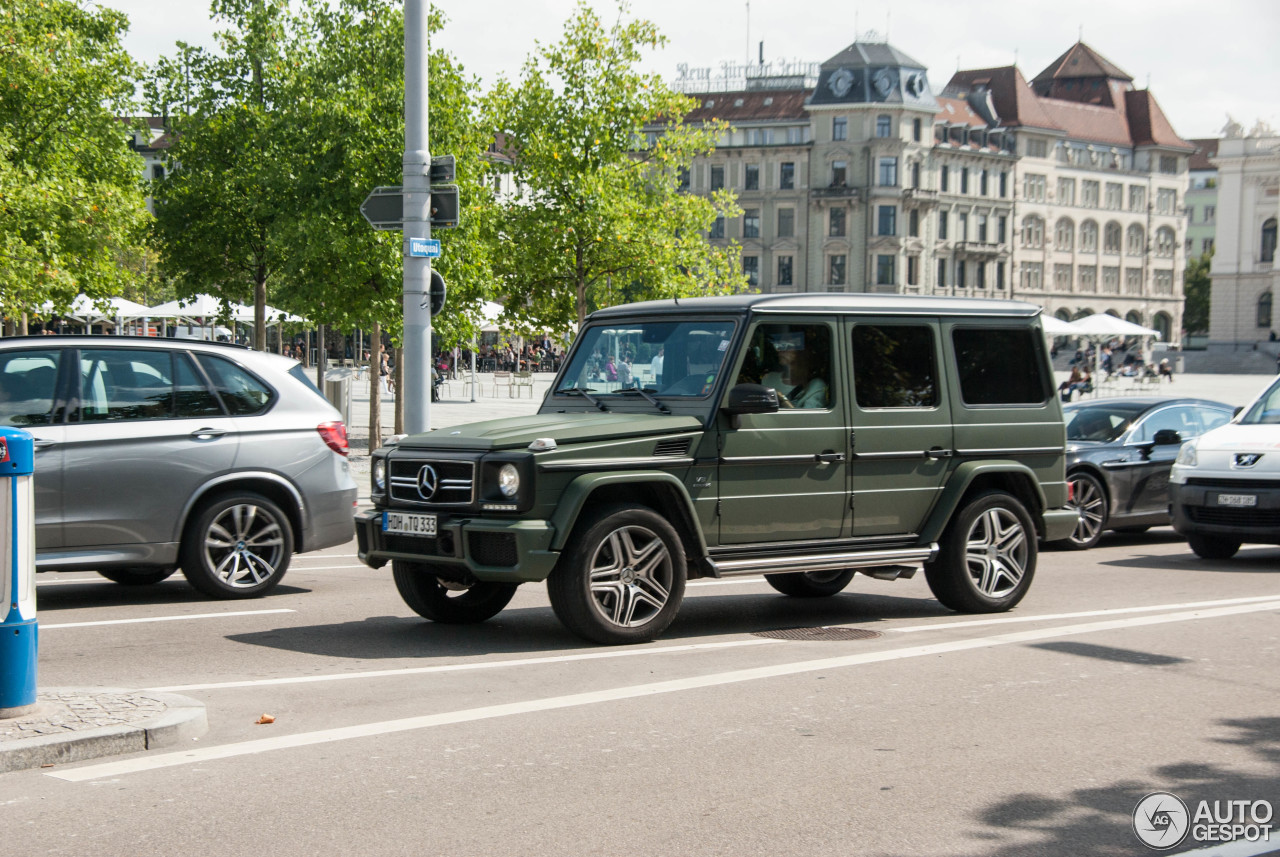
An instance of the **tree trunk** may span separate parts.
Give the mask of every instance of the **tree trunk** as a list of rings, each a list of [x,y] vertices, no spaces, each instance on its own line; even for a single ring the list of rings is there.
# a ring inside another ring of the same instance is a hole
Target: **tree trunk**
[[[396,393],[394,403],[394,433],[398,435],[404,433],[404,405],[405,395],[403,385],[403,367],[404,349],[395,349],[392,356],[395,361],[393,373],[395,380]]]
[[[318,349],[316,366],[317,380],[317,385],[323,392],[324,386],[324,377],[327,367],[327,351],[325,345],[325,326],[321,324],[317,326],[317,333]]]
[[[381,328],[380,323],[374,321],[371,337],[371,358],[369,364],[370,415],[369,432],[369,446],[370,452],[382,445],[382,428],[380,416],[381,406],[381,392],[380,361],[378,347],[381,341]]]
[[[266,271],[260,266],[255,278],[254,297],[254,350],[261,351],[267,351],[265,314],[266,288]]]

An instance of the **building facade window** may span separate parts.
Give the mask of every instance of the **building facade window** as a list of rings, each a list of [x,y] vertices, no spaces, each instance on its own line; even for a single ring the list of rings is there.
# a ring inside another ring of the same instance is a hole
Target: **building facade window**
[[[678,173],[678,189],[682,191],[689,191],[691,184],[691,179],[690,170],[687,168],[681,168]]]
[[[781,208],[777,210],[777,237],[781,238],[794,237],[794,229],[795,213],[793,208]]]
[[[947,283],[946,270],[946,259],[937,259],[937,287],[946,287]]]
[[[876,119],[875,134],[876,138],[888,138],[892,136],[892,118],[888,115],[878,115]]]
[[[744,167],[744,189],[750,191],[759,190],[759,185],[760,167],[756,164],[746,164]]]
[[[1006,263],[1002,261],[996,263],[996,289],[1001,290],[1005,289]]]
[[[1102,276],[1102,289],[1104,294],[1119,294],[1119,288],[1120,268],[1113,266],[1104,266]]]
[[[1260,262],[1274,262],[1277,243],[1277,218],[1270,218],[1264,222],[1261,230],[1260,257]]]
[[[710,189],[713,191],[723,189],[725,185],[725,169],[723,165],[712,165],[710,169]]]
[[[883,236],[896,236],[896,216],[897,210],[895,206],[887,206],[883,205],[878,207],[878,222],[877,234]]]
[[[1125,294],[1130,295],[1138,295],[1142,294],[1142,270],[1139,268],[1125,268]]]
[[[848,120],[846,116],[837,116],[832,118],[832,140],[839,141],[847,140]]]
[[[897,186],[898,182],[897,172],[898,160],[896,157],[881,157],[878,162],[879,184],[882,186]]]
[[[920,188],[920,164],[918,161],[911,164],[911,188]]]
[[[1044,247],[1044,220],[1036,216],[1029,216],[1023,219],[1022,230],[1022,243],[1023,247],[1035,249]]]
[[[717,216],[710,229],[709,236],[712,239],[723,239],[725,236],[725,218],[722,216]]]
[[[1098,181],[1087,180],[1083,180],[1081,184],[1081,203],[1082,207],[1091,208],[1099,208],[1099,203],[1100,185]]]
[[[743,232],[742,234],[744,238],[760,238],[760,213],[759,209],[745,209],[743,216]]]
[[[1072,265],[1068,264],[1055,264],[1054,269],[1054,287],[1056,291],[1063,292],[1069,292],[1071,288],[1072,278]]]
[[[842,208],[834,208],[830,210],[828,220],[829,225],[828,234],[831,237],[844,237],[846,234],[846,210]]]
[[[1024,175],[1023,194],[1024,199],[1028,201],[1039,202],[1045,202],[1047,181],[1045,175],[1030,174]]]
[[[1206,238],[1202,240],[1202,253],[1212,253],[1214,249],[1215,245],[1213,238]]]
[[[988,196],[988,171],[984,168],[979,171],[979,195],[984,196]]]
[[[1257,305],[1257,327],[1262,328],[1270,328],[1272,325],[1272,315],[1273,297],[1271,292],[1266,292],[1259,297]]]
[[[846,281],[846,255],[832,255],[828,257],[828,285],[844,285]]]
[[[938,231],[938,238],[945,241],[948,237],[948,212],[944,210],[939,210]]]
[[[966,195],[969,191],[969,167],[962,167],[960,175],[960,188],[959,192]]]
[[[908,214],[908,237],[919,237],[919,211],[916,209],[911,209]]]
[[[919,277],[920,257],[915,255],[907,256],[907,285],[919,285]]]
[[[789,286],[793,285],[793,256],[779,256],[777,259],[777,285],[782,286]]]
[[[1074,224],[1069,218],[1060,218],[1055,225],[1055,234],[1054,245],[1056,250],[1063,251],[1069,251],[1073,248],[1074,240]]]
[[[949,165],[943,164],[940,168],[939,178],[940,182],[940,190],[943,192],[949,192]]]
[[[1176,190],[1166,188],[1157,190],[1157,212],[1160,214],[1174,214],[1177,204],[1177,194]]]
[[[1043,285],[1043,267],[1042,263],[1036,262],[1026,262],[1021,264],[1021,287],[1026,290],[1037,291],[1041,290]]]
[[[877,285],[892,285],[896,284],[895,273],[895,267],[896,257],[892,255],[881,254],[877,256]]]
[[[987,271],[987,262],[978,262],[975,266],[975,279],[974,283],[976,288],[981,289],[986,289]]]
[[[1001,172],[999,176],[999,196],[1002,198],[1006,198],[1008,194],[1008,172]]]
[[[1129,210],[1132,212],[1141,212],[1146,210],[1146,188],[1138,185],[1129,185]]]
[[[795,185],[795,166],[794,162],[783,162],[780,166],[780,189],[794,189]]]
[[[1028,139],[1026,145],[1026,155],[1030,157],[1035,157],[1042,158],[1047,157],[1047,142],[1043,140],[1033,139]]]
[[[956,259],[954,265],[955,283],[957,288],[962,289],[967,288],[967,266],[965,260],[961,259]]]
[[[1007,239],[1008,221],[1007,215],[1000,215],[997,220],[998,229],[997,240],[1001,244],[1006,243]]]
[[[1161,173],[1168,174],[1176,174],[1178,167],[1178,160],[1175,156],[1163,155],[1159,157],[1158,168]]]
[[[1154,287],[1157,295],[1171,296],[1173,293],[1173,274],[1172,270],[1158,270],[1154,272]]]
[[[750,287],[757,288],[759,284],[759,257],[754,255],[742,256],[743,273],[746,277]]]
[[[984,214],[978,214],[976,217],[977,231],[977,241],[985,243],[989,241],[988,232],[988,216]]]
[[[1104,229],[1103,252],[1109,254],[1118,255],[1121,251],[1122,230],[1120,224],[1114,221],[1107,223]]]
[[[1208,223],[1213,223],[1216,219],[1216,205],[1205,205],[1203,211],[1203,222]]]
[[[832,176],[831,181],[831,187],[842,187],[846,186],[847,172],[847,163],[842,160],[832,161],[831,174]]]
[[[1069,178],[1059,178],[1057,186],[1057,200],[1058,204],[1066,206],[1075,206],[1075,198],[1076,180]]]
[[[913,138],[914,142],[922,142],[923,124],[921,118],[913,118]]]
[[[1104,200],[1105,208],[1109,210],[1121,210],[1123,206],[1123,184],[1107,182],[1105,186],[1105,193]]]
[[[968,224],[968,213],[963,211],[957,213],[957,239],[960,241],[968,241],[969,237]]]
[[[1145,231],[1141,225],[1137,224],[1131,224],[1128,228],[1126,234],[1126,250],[1128,255],[1137,256],[1145,255]]]
[[[1175,233],[1173,229],[1168,226],[1157,228],[1155,252],[1158,257],[1171,257],[1175,255],[1176,241]]]
[[[1091,220],[1087,220],[1081,225],[1080,234],[1080,250],[1083,252],[1096,253],[1098,246],[1098,227],[1096,222]]]
[[[1082,292],[1096,292],[1097,288],[1097,267],[1092,265],[1089,266],[1081,265],[1078,269],[1079,290]]]

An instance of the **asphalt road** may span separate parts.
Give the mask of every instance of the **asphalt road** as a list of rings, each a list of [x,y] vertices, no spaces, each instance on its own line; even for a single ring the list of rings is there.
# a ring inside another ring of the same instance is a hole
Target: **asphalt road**
[[[694,582],[676,624],[655,644],[625,648],[586,647],[557,624],[541,585],[524,586],[508,609],[483,626],[449,627],[421,621],[400,601],[388,573],[359,566],[352,545],[300,557],[273,596],[246,602],[207,602],[177,577],[156,586],[128,589],[88,573],[40,575],[40,686],[165,688],[206,702],[211,731],[185,748],[0,775],[0,835],[5,854],[394,855],[1112,855],[1148,853],[1131,830],[1133,808],[1148,792],[1171,791],[1193,808],[1199,800],[1280,800],[1280,548],[1247,547],[1231,561],[1202,561],[1164,527],[1136,537],[1110,535],[1091,553],[1043,551],[1033,590],[1017,611],[991,618],[955,615],[932,600],[922,576],[890,583],[859,576],[843,595],[814,601],[786,598],[756,579]],[[876,632],[866,640],[788,641],[755,636],[774,629],[824,626]],[[1169,854],[1200,847],[1189,839]]]

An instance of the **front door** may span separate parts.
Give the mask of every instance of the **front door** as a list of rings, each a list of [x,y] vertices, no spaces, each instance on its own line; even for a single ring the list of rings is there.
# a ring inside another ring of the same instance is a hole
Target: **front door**
[[[752,326],[739,361],[735,383],[757,383],[773,387],[778,393],[781,407],[777,413],[740,416],[736,429],[728,417],[720,415],[719,490],[719,538],[722,545],[834,539],[843,534],[848,492],[848,435],[845,418],[846,404],[837,370],[840,365],[836,321],[815,323],[812,318],[790,320],[771,317]]]
[[[852,536],[864,538],[916,534],[936,502],[951,463],[953,448],[950,406],[940,384],[941,351],[935,323],[922,319],[849,320],[844,334],[851,343],[853,387],[852,403],[853,451],[851,466],[853,491]]]

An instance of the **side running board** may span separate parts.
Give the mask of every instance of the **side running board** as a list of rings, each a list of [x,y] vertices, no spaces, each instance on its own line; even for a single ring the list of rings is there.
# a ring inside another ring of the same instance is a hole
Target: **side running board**
[[[775,573],[808,572],[893,565],[905,563],[932,562],[940,550],[936,542],[928,546],[822,554],[774,555],[723,560],[706,559],[706,563],[715,578],[745,575]]]

